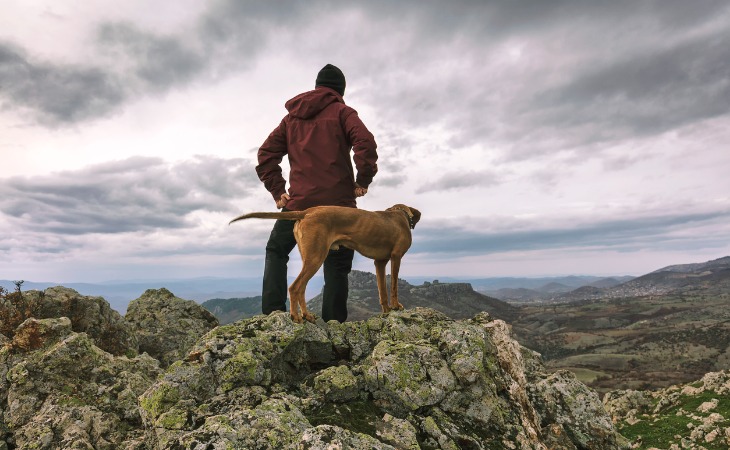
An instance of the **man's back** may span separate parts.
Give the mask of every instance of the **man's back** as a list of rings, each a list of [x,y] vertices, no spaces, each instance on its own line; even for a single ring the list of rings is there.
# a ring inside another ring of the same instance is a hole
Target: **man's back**
[[[257,172],[276,200],[285,192],[284,187],[285,183],[279,167],[283,155],[287,154],[290,162],[289,195],[290,199],[285,207],[291,210],[302,210],[314,206],[328,205],[356,207],[354,190],[355,186],[367,187],[377,171],[377,157],[375,139],[359,118],[356,111],[345,104],[341,96],[335,90],[325,87],[318,87],[314,90],[300,94],[285,103],[289,113],[267,139],[259,150]],[[354,150],[354,157],[357,168],[357,180],[350,159],[350,149]]]

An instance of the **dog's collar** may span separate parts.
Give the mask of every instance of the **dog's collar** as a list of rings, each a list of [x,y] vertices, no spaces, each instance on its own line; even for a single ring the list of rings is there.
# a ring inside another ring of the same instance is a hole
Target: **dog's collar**
[[[401,211],[406,215],[410,229],[414,229],[415,227],[415,225],[413,221],[413,216],[407,211],[403,209],[399,208],[397,209]]]

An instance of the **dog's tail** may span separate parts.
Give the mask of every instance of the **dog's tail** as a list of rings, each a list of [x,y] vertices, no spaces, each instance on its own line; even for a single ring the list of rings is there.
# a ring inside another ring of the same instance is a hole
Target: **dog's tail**
[[[306,211],[289,211],[285,212],[257,212],[245,214],[235,218],[229,222],[229,225],[237,221],[250,218],[274,219],[291,220],[298,220],[303,219],[306,215]]]

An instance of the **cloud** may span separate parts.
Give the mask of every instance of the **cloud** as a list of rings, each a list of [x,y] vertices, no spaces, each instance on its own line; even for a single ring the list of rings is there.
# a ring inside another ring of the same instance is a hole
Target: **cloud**
[[[231,215],[238,209],[232,203],[247,195],[254,186],[260,187],[252,166],[243,159],[224,159],[208,156],[199,156],[194,159],[176,163],[169,163],[157,158],[138,157],[91,166],[78,170],[28,178],[18,177],[0,179],[0,212],[16,223],[17,227],[25,230],[73,235],[96,233],[106,234],[197,227],[194,212],[225,212]]]
[[[455,171],[444,174],[431,182],[425,183],[417,189],[416,193],[423,193],[433,191],[447,191],[468,188],[487,187],[499,184],[501,178],[498,174],[487,171]]]
[[[416,231],[412,253],[447,253],[463,255],[486,254],[514,251],[579,248],[600,248],[624,251],[646,249],[679,249],[720,248],[726,245],[730,218],[730,209],[718,209],[713,211],[676,214],[648,213],[642,216],[613,219],[596,220],[589,223],[581,223],[547,226],[533,219],[517,221],[507,219],[501,224],[492,219],[480,226],[486,219],[464,219],[465,225],[459,226],[444,223],[426,224]]]
[[[146,32],[129,23],[116,22],[118,23],[104,23],[98,28],[97,41],[99,52],[110,58],[127,70],[119,70],[121,76],[127,77],[125,85],[136,86],[143,92],[163,92],[170,88],[187,84],[202,74],[210,63],[209,57],[200,49],[196,49],[191,45],[186,45],[182,40],[172,36],[161,36]]]
[[[10,100],[9,106],[15,106],[35,113],[40,122],[47,125],[67,124],[107,115],[126,100],[127,94],[116,77],[95,67],[69,64],[57,64],[34,61],[20,49],[7,43],[0,43],[0,95]]]
[[[653,48],[646,52],[612,62],[578,75],[561,86],[539,93],[531,103],[536,109],[535,123],[540,122],[565,130],[586,128],[591,140],[599,139],[612,140],[657,133],[727,113],[730,101],[730,38],[726,34],[705,36],[665,49]]]

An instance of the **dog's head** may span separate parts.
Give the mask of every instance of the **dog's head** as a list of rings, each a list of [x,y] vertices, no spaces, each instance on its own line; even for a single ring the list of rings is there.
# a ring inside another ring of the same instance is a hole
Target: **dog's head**
[[[410,228],[414,229],[416,225],[419,221],[421,217],[421,213],[416,209],[403,204],[397,204],[385,210],[390,211],[400,210],[405,212],[408,217]]]

